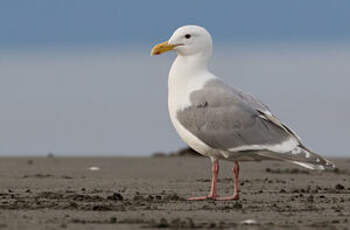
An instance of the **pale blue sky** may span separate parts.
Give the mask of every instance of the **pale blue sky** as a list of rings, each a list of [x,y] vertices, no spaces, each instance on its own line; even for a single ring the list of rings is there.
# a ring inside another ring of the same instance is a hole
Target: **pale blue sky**
[[[217,42],[248,41],[311,41],[348,40],[350,36],[349,22],[350,18],[350,2],[346,0],[300,0],[286,1],[276,0],[204,1],[189,1],[181,0],[173,1],[155,0],[145,1],[127,0],[123,1],[107,0],[100,1],[94,0],[62,0],[58,1],[50,0],[1,0],[0,5],[0,46],[31,46],[80,45],[114,43],[119,43],[123,45],[127,43],[138,43],[149,44],[158,39],[164,39],[177,27],[184,24],[197,24],[205,26],[214,36]]]
[[[146,155],[156,151],[173,151],[185,146],[175,132],[169,120],[167,109],[167,73],[175,55],[170,53],[157,57],[149,57],[150,48],[157,42],[166,40],[178,26],[185,24],[197,24],[205,26],[213,36],[215,49],[211,69],[233,86],[246,90],[262,99],[285,122],[299,134],[310,148],[325,155],[348,155],[348,137],[350,110],[349,82],[350,70],[350,30],[348,24],[350,20],[350,1],[299,0],[291,1],[218,1],[211,3],[202,1],[118,1],[62,0],[58,1],[38,0],[25,1],[5,0],[0,2],[0,150],[0,155],[46,154],[50,152],[60,155],[80,154],[99,155]]]

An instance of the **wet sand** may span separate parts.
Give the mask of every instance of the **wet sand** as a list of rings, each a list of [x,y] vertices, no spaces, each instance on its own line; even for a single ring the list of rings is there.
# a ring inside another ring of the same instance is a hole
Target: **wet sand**
[[[268,229],[350,229],[350,159],[332,159],[340,170],[329,172],[314,172],[282,162],[245,162],[241,164],[240,201],[186,201],[185,197],[208,194],[210,184],[210,160],[199,157],[157,157],[71,158],[42,157],[44,158],[0,158],[0,229],[140,229],[177,228]],[[222,162],[218,187],[218,195],[228,195],[232,193],[231,166],[230,162]],[[88,170],[90,166],[100,167],[97,171]],[[253,224],[245,224],[244,220],[255,220]]]

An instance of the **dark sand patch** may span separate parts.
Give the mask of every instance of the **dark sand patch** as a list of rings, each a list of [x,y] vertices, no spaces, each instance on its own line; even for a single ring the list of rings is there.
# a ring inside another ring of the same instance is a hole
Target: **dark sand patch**
[[[333,159],[340,169],[330,172],[322,172],[308,171],[282,162],[247,162],[241,164],[241,199],[237,201],[209,201],[195,202],[185,201],[186,197],[208,193],[210,182],[210,160],[203,158],[191,157],[119,158],[1,158],[0,165],[0,229],[156,229],[160,228],[177,229],[335,229],[350,229],[350,180],[348,171],[350,163],[347,159]],[[222,161],[218,191],[220,195],[227,195],[232,192],[231,163]],[[88,170],[93,165],[101,169],[97,171]]]

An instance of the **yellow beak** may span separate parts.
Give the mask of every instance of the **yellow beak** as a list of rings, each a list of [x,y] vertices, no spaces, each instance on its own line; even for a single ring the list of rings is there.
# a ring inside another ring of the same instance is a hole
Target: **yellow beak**
[[[155,45],[152,49],[151,54],[151,56],[155,55],[159,55],[165,52],[172,50],[177,46],[175,45],[170,45],[169,46],[168,41]]]

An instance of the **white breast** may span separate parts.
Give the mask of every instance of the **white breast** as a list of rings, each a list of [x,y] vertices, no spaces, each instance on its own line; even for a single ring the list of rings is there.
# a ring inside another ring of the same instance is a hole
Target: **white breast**
[[[191,73],[184,71],[170,71],[169,75],[168,94],[168,107],[171,120],[176,130],[184,142],[188,144],[189,146],[205,156],[209,156],[216,155],[216,151],[207,145],[195,136],[184,127],[181,124],[176,117],[177,112],[182,110],[187,107],[191,106],[190,96],[191,92],[201,89],[207,81],[217,78],[209,72]]]

